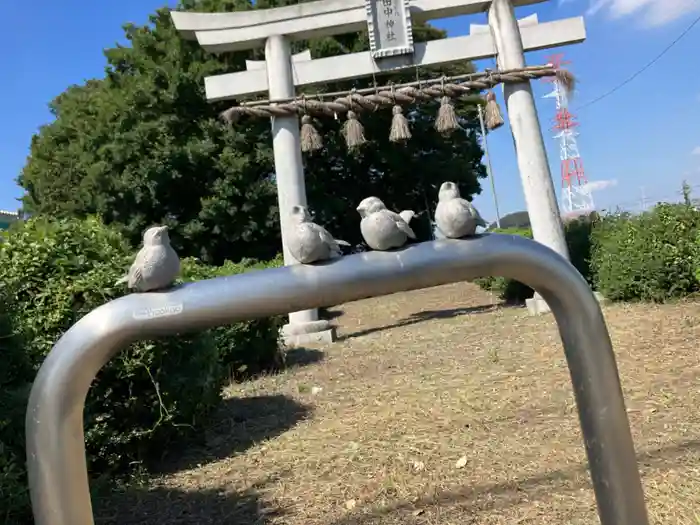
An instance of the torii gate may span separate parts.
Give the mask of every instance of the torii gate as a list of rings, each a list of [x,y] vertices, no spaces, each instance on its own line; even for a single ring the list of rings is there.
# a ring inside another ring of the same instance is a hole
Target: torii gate
[[[205,79],[206,97],[211,102],[232,99],[268,91],[271,101],[295,97],[295,87],[362,77],[403,68],[474,60],[498,56],[500,68],[519,68],[525,65],[524,52],[583,42],[585,38],[584,18],[579,17],[538,24],[536,17],[517,22],[513,7],[538,3],[544,0],[320,0],[286,7],[225,13],[204,13],[171,11],[172,21],[184,38],[197,40],[205,50],[216,53],[244,50],[265,46],[265,62],[247,61],[247,71],[212,76]],[[530,82],[505,86],[505,95],[527,207],[531,220],[534,238],[568,258],[568,254],[554,188]],[[307,205],[300,140],[298,116],[272,118],[273,146],[285,265],[297,263],[287,251],[285,239],[288,210],[294,205]],[[490,31],[413,44],[411,22],[478,13],[488,11]],[[371,51],[312,60],[306,51],[292,57],[289,42],[366,30],[370,32]],[[282,333],[288,344],[304,344],[310,341],[334,341],[334,333],[327,322],[319,320],[317,309],[291,313]],[[396,32],[399,42],[392,47],[382,43],[382,34],[376,23],[378,10],[387,7],[403,14]]]

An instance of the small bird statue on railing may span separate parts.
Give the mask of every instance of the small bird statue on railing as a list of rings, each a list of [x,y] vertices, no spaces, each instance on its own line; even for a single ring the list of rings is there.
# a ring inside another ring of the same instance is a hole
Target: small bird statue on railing
[[[407,209],[399,213],[388,210],[383,202],[378,197],[368,197],[361,202],[357,209],[362,218],[360,226],[362,235],[367,245],[374,250],[383,251],[403,246],[409,238],[416,239],[416,235],[408,224],[416,213]]]
[[[313,222],[310,214],[305,206],[294,205],[290,214],[291,219],[287,239],[288,248],[292,256],[300,263],[306,264],[329,259],[342,257],[340,246],[351,246],[346,241],[334,239],[332,235],[323,227]]]
[[[460,238],[475,235],[477,226],[485,227],[487,224],[473,205],[468,201],[460,197],[459,189],[455,183],[451,182],[444,182],[441,186],[439,191],[438,202],[435,213],[435,222],[437,233],[441,233],[445,238]]]
[[[155,226],[147,229],[143,236],[143,244],[127,274],[118,281],[115,285],[127,284],[129,288],[141,292],[155,291],[164,289],[172,285],[180,271],[180,264],[179,257],[170,244],[167,226]]]

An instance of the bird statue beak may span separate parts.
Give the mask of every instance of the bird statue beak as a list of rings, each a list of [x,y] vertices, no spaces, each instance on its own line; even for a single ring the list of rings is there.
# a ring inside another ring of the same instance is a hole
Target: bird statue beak
[[[161,226],[159,230],[159,232],[167,232],[169,228],[168,228],[167,224],[166,226]]]

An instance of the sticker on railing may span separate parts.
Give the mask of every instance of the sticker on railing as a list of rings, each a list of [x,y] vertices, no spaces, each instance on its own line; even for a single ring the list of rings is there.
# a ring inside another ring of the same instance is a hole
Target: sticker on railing
[[[183,312],[183,303],[175,303],[173,304],[167,304],[162,306],[150,308],[146,308],[134,311],[132,315],[134,319],[140,320],[157,318],[178,315]]]

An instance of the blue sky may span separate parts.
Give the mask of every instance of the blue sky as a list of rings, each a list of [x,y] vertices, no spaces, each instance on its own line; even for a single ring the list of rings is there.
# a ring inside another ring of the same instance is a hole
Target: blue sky
[[[663,199],[678,199],[682,180],[687,179],[700,197],[700,71],[695,66],[700,46],[700,23],[649,70],[612,95],[578,112],[576,108],[614,88],[662,51],[700,14],[700,0],[554,0],[516,10],[520,18],[536,12],[541,22],[585,14],[588,37],[584,44],[563,48],[579,81],[576,95],[571,104],[580,122],[579,146],[589,180],[607,187],[594,193],[597,207],[637,209],[643,204]],[[0,3],[0,17],[5,28],[5,50],[2,66],[4,79],[0,84],[3,124],[0,128],[0,209],[17,210],[21,189],[13,182],[26,160],[31,137],[40,125],[50,120],[47,103],[71,84],[102,75],[104,64],[102,49],[123,40],[121,26],[124,22],[145,23],[148,15],[166,0],[122,0],[118,2],[97,2],[85,0],[64,0],[60,2],[7,0]],[[488,136],[501,213],[525,209],[510,132],[506,126]],[[542,99],[550,86],[536,81],[534,87],[556,189],[560,191],[558,150],[549,130],[555,109],[552,99]],[[453,36],[468,33],[469,23],[485,23],[485,15],[435,21]],[[486,218],[495,218],[490,187],[485,180],[483,193],[474,200]],[[545,64],[548,52],[535,52],[527,55],[529,65]],[[494,66],[492,60],[478,63],[479,68]],[[504,111],[501,90],[496,90]],[[679,79],[673,84],[669,80],[674,74]]]

